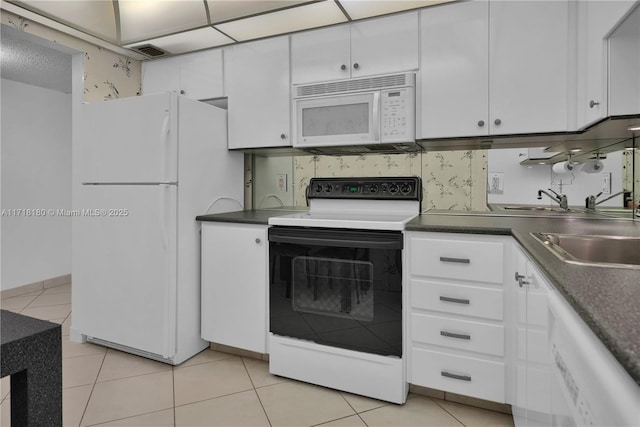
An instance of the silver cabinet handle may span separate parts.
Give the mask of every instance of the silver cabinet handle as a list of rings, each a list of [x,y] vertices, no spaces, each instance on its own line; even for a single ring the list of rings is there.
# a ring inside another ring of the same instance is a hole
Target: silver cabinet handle
[[[462,258],[444,257],[439,257],[440,261],[443,262],[457,263],[468,264],[470,263],[470,259],[466,258]]]
[[[445,371],[441,371],[441,376],[450,378],[455,379],[466,381],[471,381],[471,377],[466,375],[461,375],[455,374]]]
[[[286,139],[286,134],[284,133],[283,132],[280,136],[281,139]]]
[[[260,238],[256,238],[255,241],[256,244],[260,244],[261,243],[261,239]]]
[[[470,300],[468,299],[453,298],[451,297],[441,296],[439,297],[440,301],[456,303],[461,304],[470,304]]]
[[[594,108],[594,106],[596,106],[600,104],[600,103],[593,100],[590,100],[589,105],[590,108]]]
[[[481,120],[477,122],[477,125],[480,127],[484,127],[485,123],[483,120]]]
[[[471,339],[470,335],[466,334],[461,334],[445,331],[440,331],[440,335],[442,336],[459,339],[469,340]]]
[[[344,64],[343,63],[340,67],[341,70],[346,70],[347,66]]]
[[[186,93],[184,90],[180,90],[180,94],[183,95]]]
[[[359,69],[359,67],[360,67],[358,63],[354,63],[353,66],[354,69]]]
[[[528,281],[523,279],[526,277],[523,275],[521,275],[517,272],[515,272],[515,279],[518,283],[520,287],[523,287],[523,285],[528,285],[531,283]]]
[[[495,125],[501,125],[501,119],[495,119],[494,122]]]

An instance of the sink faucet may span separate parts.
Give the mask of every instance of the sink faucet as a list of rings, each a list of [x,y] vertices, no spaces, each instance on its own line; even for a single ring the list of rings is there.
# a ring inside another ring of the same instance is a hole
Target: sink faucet
[[[561,208],[566,211],[568,211],[568,201],[566,195],[560,195],[550,188],[547,190],[552,191],[553,195],[542,189],[538,190],[538,195],[537,197],[540,201],[542,198],[542,194],[544,194],[554,201],[558,203],[560,207]]]
[[[621,191],[616,193],[599,201],[595,201],[599,196],[603,194],[603,192],[601,192],[596,195],[591,195],[586,198],[586,209],[591,210],[595,210],[596,206],[617,196],[625,193],[625,189]]]

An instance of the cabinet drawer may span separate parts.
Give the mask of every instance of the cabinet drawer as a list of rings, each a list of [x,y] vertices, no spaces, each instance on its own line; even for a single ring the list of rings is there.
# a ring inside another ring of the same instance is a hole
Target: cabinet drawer
[[[417,385],[441,390],[492,401],[505,403],[505,367],[503,363],[496,362],[446,353],[414,348],[412,352],[412,362],[411,383]]]
[[[421,314],[412,314],[411,321],[411,339],[418,342],[483,353],[498,356],[504,356],[504,326],[440,317]]]
[[[410,248],[410,270],[412,275],[416,275],[496,283],[503,283],[503,255],[504,247],[503,243],[459,240],[430,239],[412,238]]]
[[[460,285],[446,284],[430,281],[411,279],[411,306],[417,308],[478,317],[497,320],[503,320],[503,290]]]

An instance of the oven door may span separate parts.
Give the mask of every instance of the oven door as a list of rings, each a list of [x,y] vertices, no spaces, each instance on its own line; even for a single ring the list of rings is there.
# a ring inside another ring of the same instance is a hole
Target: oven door
[[[276,335],[306,340],[325,345],[380,355],[402,356],[402,260],[403,238],[401,231],[383,231],[275,226],[269,229],[270,309],[270,331]]]

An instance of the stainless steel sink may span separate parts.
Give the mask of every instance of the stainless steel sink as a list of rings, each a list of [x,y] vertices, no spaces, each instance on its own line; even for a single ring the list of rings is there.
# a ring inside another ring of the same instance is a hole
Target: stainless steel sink
[[[530,233],[533,237],[537,239],[556,256],[565,262],[584,265],[640,269],[640,237],[593,235],[577,235],[546,233]]]

